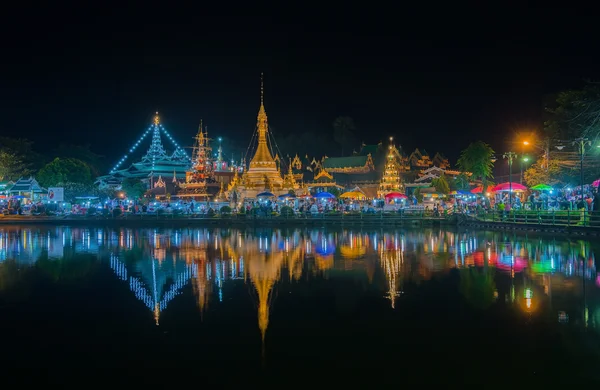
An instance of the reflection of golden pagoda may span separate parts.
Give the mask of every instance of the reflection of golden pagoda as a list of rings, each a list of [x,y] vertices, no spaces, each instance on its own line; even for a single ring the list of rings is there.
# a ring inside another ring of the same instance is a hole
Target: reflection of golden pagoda
[[[272,238],[270,243],[266,240],[260,245],[260,238],[251,242],[246,242],[244,246],[244,254],[248,261],[248,271],[252,282],[258,294],[258,323],[263,342],[264,342],[267,328],[269,323],[269,317],[270,297],[274,283],[279,280],[284,258],[283,253],[277,247],[275,240]]]
[[[264,105],[264,89],[261,74],[261,101],[257,119],[257,124],[258,142],[256,151],[249,165],[249,169],[244,173],[239,187],[242,193],[248,198],[253,198],[259,193],[265,191],[278,192],[282,192],[284,186],[282,178],[276,162],[269,149],[267,138],[268,138],[268,125],[267,116]]]
[[[388,287],[387,298],[390,299],[392,308],[395,308],[395,299],[401,295],[402,291],[399,291],[399,279],[398,277],[401,273],[404,261],[402,248],[386,249],[384,245],[381,245],[380,258],[381,264],[386,276]]]

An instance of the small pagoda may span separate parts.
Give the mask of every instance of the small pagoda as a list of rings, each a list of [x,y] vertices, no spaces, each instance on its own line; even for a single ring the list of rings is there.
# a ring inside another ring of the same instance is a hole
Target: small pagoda
[[[390,144],[388,148],[388,153],[386,157],[386,161],[381,181],[377,192],[378,198],[383,198],[386,194],[394,192],[403,192],[403,187],[400,175],[402,171],[401,160],[401,156],[398,150],[393,143],[393,138],[390,136]]]
[[[198,200],[207,200],[213,191],[210,191],[215,183],[213,176],[213,165],[210,158],[212,149],[209,144],[210,139],[208,137],[207,131],[203,129],[202,122],[195,138],[195,143],[193,151],[192,166],[186,173],[185,182],[179,183],[179,189],[177,196],[183,198],[192,198]]]

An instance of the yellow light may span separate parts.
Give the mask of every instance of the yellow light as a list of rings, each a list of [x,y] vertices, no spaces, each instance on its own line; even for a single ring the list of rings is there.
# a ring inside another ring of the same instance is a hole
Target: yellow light
[[[528,141],[524,141],[523,144],[525,145],[529,145],[529,142]]]
[[[526,301],[526,305],[527,309],[531,309],[532,303],[532,302],[531,298],[527,298]]]

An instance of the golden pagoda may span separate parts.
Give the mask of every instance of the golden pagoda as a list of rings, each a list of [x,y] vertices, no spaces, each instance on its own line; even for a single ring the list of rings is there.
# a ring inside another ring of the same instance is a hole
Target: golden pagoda
[[[261,73],[261,101],[257,119],[258,142],[256,151],[249,165],[249,169],[243,174],[242,181],[244,188],[246,197],[253,197],[257,194],[264,191],[272,191],[281,192],[283,185],[283,179],[279,170],[277,164],[270,151],[267,143],[268,125],[267,116],[264,105],[264,88],[263,79]]]
[[[384,198],[386,194],[397,192],[395,193],[400,193],[404,190],[400,175],[403,171],[400,152],[393,143],[393,138],[390,136],[390,143],[386,158],[386,161],[381,181],[376,195],[380,198]]]

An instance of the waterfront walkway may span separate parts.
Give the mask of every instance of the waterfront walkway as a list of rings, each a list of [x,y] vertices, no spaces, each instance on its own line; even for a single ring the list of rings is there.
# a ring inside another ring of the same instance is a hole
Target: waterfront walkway
[[[508,212],[495,211],[483,211],[473,214],[462,214],[457,219],[457,224],[459,225],[484,229],[529,230],[559,233],[600,235],[600,213],[581,210],[520,210]]]
[[[397,213],[380,212],[376,213],[361,213],[309,214],[285,216],[279,215],[209,215],[195,214],[191,215],[179,214],[126,214],[118,217],[70,215],[66,216],[0,216],[0,225],[41,225],[116,226],[216,226],[260,227],[279,226],[366,226],[373,227],[453,225],[473,228],[490,229],[525,230],[566,233],[600,235],[600,213],[573,210],[557,211],[535,210],[521,210],[508,212],[488,211],[469,214],[458,214],[436,215],[429,211],[412,211]]]
[[[191,225],[222,225],[274,226],[291,225],[324,226],[346,225],[351,226],[415,226],[448,223],[449,217],[438,216],[422,211],[406,213],[383,213],[319,214],[313,215],[309,214],[288,216],[276,215],[263,216],[241,215],[208,215],[196,214],[192,215],[178,214],[127,214],[119,217],[89,216],[72,215],[68,216],[0,216],[0,225],[38,224],[71,225],[130,225],[134,226],[155,224],[167,226],[174,225],[182,226]]]

